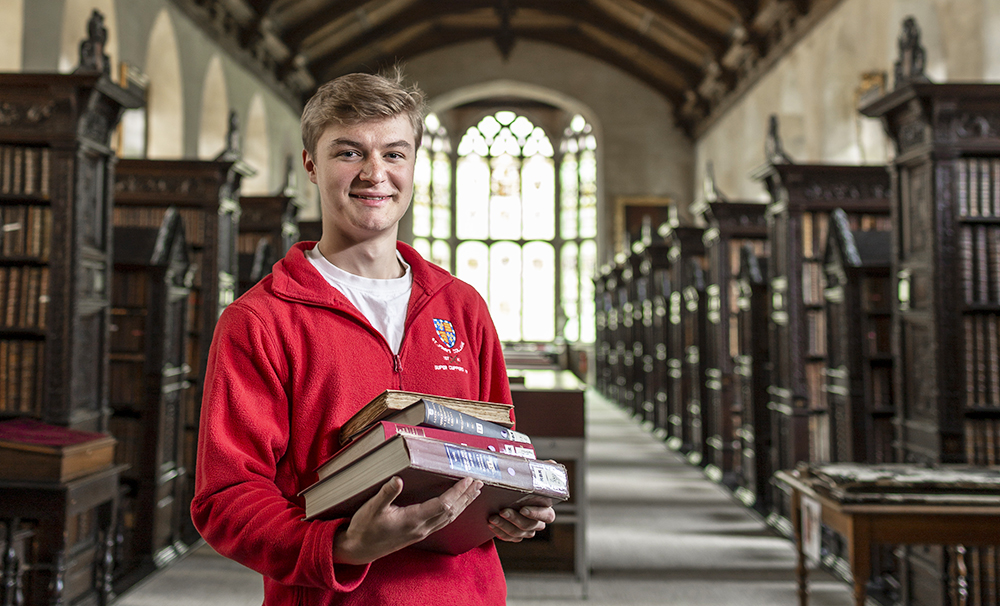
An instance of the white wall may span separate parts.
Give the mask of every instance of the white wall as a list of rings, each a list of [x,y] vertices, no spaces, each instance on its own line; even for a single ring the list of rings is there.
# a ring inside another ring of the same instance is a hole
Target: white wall
[[[874,71],[885,72],[889,88],[893,86],[893,65],[898,55],[897,41],[903,19],[912,14],[922,30],[922,43],[926,50],[926,74],[934,81],[999,79],[1000,71],[1000,1],[983,0],[845,0],[765,75],[750,91],[700,137],[695,146],[695,180],[700,182],[708,161],[712,162],[719,189],[731,199],[768,199],[762,186],[748,176],[764,162],[764,143],[769,115],[778,114],[779,130],[784,148],[795,161],[853,164],[885,164],[891,157],[892,149],[879,121],[863,117],[857,110],[857,91],[864,73]]]

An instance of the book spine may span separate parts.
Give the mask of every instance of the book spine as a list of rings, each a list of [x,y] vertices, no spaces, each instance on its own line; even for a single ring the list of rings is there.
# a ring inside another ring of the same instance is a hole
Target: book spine
[[[536,458],[533,446],[527,443],[457,432],[431,427],[424,427],[400,424],[387,421],[381,421],[386,439],[398,434],[415,435],[464,445],[475,448],[532,459]]]
[[[531,440],[527,435],[449,408],[425,398],[423,402],[425,413],[423,424],[438,428],[467,434],[476,435],[530,444]]]
[[[406,443],[413,466],[460,477],[471,477],[492,485],[503,486],[558,499],[568,499],[568,474],[561,464],[492,453],[471,447],[434,440],[408,437]]]

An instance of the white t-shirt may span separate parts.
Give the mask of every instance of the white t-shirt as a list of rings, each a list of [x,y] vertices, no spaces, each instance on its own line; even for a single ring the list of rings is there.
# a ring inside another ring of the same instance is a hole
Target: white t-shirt
[[[412,274],[410,266],[405,263],[397,250],[397,257],[404,268],[404,276],[393,279],[372,279],[355,275],[341,269],[330,262],[315,248],[306,251],[306,257],[325,279],[347,297],[351,302],[386,339],[393,353],[398,353],[402,339],[407,307],[412,287]]]

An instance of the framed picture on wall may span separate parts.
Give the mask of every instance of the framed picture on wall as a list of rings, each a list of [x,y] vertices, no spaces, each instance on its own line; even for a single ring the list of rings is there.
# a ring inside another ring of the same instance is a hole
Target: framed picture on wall
[[[616,252],[629,252],[624,249],[634,242],[641,240],[646,236],[653,237],[661,224],[675,219],[676,207],[672,199],[668,197],[658,197],[654,196],[644,197],[620,196],[615,199],[614,231],[614,243]],[[643,233],[648,230],[648,234]]]

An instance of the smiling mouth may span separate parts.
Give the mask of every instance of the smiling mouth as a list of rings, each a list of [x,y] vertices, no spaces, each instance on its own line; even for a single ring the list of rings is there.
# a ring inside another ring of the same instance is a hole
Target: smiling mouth
[[[351,197],[365,201],[378,201],[390,199],[392,197],[389,195],[371,195],[355,194],[351,194]]]

